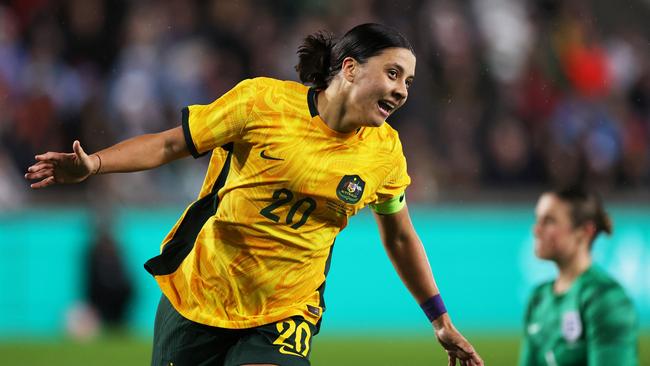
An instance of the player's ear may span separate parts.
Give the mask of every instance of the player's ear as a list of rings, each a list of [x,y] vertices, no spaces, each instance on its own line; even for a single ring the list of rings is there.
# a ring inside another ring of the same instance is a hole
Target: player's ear
[[[353,82],[355,76],[358,71],[359,64],[358,63],[354,58],[350,57],[346,57],[343,61],[342,63],[341,70],[343,74],[344,79],[348,81],[349,82]]]
[[[594,237],[595,236],[597,231],[595,223],[593,221],[589,221],[579,227],[580,233],[580,234],[585,236],[586,240],[590,242]]]

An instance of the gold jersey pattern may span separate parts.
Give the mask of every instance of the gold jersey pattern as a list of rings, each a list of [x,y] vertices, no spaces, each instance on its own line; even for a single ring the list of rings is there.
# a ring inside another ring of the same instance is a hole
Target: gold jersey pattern
[[[323,291],[335,237],[347,224],[349,218],[365,206],[382,202],[402,193],[410,182],[397,132],[385,123],[380,127],[364,127],[346,134],[331,130],[319,116],[315,104],[316,91],[298,83],[267,78],[246,79],[210,105],[191,105],[183,111],[183,127],[188,147],[195,157],[213,151],[199,199],[188,207],[162,243],[161,254],[144,265],[155,277],[164,294],[183,316],[198,323],[225,328],[248,328],[267,324],[297,315],[316,325],[324,310]]]

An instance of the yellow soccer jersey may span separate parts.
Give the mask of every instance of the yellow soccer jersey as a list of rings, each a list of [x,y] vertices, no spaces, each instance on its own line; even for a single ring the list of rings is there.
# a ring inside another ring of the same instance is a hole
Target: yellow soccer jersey
[[[227,93],[209,105],[193,105],[183,111],[183,127],[188,146],[194,156],[214,151],[198,201],[189,206],[163,242],[160,255],[148,261],[145,266],[155,277],[164,294],[184,317],[199,323],[226,328],[247,328],[267,324],[298,315],[316,325],[324,310],[323,291],[334,239],[347,224],[348,219],[366,205],[382,202],[403,192],[410,181],[397,132],[387,124],[377,127],[365,127],[348,134],[332,131],[319,116],[314,103],[316,91],[298,83],[267,78],[244,80]]]

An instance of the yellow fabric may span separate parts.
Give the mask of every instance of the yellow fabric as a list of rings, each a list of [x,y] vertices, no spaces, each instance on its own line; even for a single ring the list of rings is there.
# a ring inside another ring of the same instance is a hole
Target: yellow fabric
[[[227,155],[227,151],[221,148],[217,148],[213,150],[210,158],[209,167],[207,171],[199,194],[199,198],[204,197],[211,192],[220,172],[221,168],[226,160]]]
[[[275,322],[298,314],[315,325],[323,311],[318,289],[325,282],[325,266],[335,237],[347,224],[348,218],[368,204],[382,202],[402,193],[410,182],[398,134],[386,123],[376,128],[362,128],[346,135],[330,130],[320,116],[311,116],[308,101],[308,87],[298,83],[267,78],[258,78],[244,81],[211,104],[190,106],[188,123],[191,140],[199,154],[214,150],[199,199],[209,193],[227,155],[219,146],[234,141],[233,156],[225,185],[218,193],[220,201],[217,211],[202,227],[191,251],[174,273],[156,276],[157,282],[174,307],[186,318],[204,324],[227,328],[247,328]],[[187,210],[162,243],[162,249],[176,232]]]

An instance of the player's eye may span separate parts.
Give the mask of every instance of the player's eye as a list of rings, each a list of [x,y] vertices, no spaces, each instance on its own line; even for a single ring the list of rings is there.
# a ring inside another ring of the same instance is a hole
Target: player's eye
[[[396,79],[398,75],[398,71],[394,69],[389,69],[388,72],[389,77],[394,80],[395,79]]]
[[[410,88],[413,82],[413,80],[411,79],[407,79],[405,82],[407,88]]]

